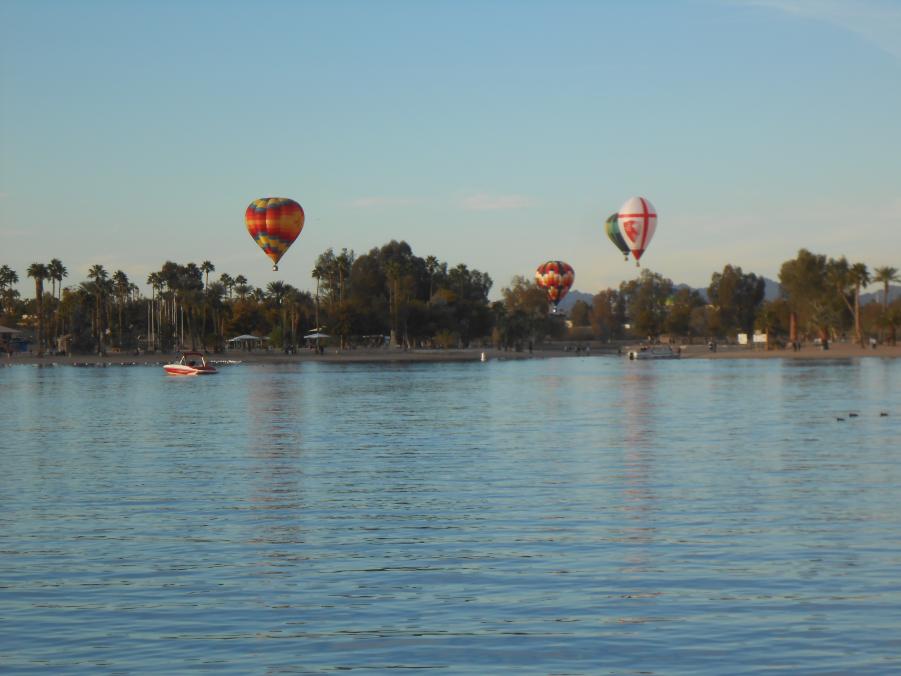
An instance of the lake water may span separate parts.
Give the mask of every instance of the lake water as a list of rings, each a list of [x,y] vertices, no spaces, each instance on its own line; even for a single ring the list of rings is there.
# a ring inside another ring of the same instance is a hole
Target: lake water
[[[166,378],[159,368],[0,367],[0,673],[306,673],[424,669],[445,673],[586,674],[898,673],[901,668],[901,371],[900,360],[630,362],[612,356],[461,364],[309,364],[287,367],[238,365],[209,378]]]

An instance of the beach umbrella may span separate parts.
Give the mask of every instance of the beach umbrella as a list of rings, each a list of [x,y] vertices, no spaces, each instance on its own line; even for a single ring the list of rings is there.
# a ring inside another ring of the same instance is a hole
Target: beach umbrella
[[[568,264],[561,261],[547,261],[538,267],[536,271],[536,284],[546,291],[549,302],[553,303],[555,310],[557,306],[572,286],[574,279],[574,269]]]
[[[655,232],[657,223],[657,213],[650,201],[643,197],[637,196],[630,198],[623,204],[618,213],[619,228],[625,242],[635,258],[637,267],[642,255],[648,246]]]
[[[300,204],[291,199],[276,197],[256,199],[247,208],[245,214],[245,222],[248,232],[257,244],[273,262],[273,270],[277,271],[279,261],[301,232],[304,224],[304,211]]]
[[[630,247],[625,241],[620,231],[618,220],[618,213],[614,213],[609,216],[605,222],[605,231],[610,241],[624,254],[624,260],[628,261],[628,256],[630,252]]]

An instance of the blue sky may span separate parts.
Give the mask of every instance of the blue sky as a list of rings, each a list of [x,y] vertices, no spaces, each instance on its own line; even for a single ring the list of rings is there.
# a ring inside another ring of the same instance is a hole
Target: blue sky
[[[213,261],[218,273],[243,274],[257,287],[277,278],[310,290],[313,261],[328,246],[365,252],[392,239],[406,239],[417,254],[481,269],[494,278],[493,298],[517,274],[530,275],[544,259],[564,259],[576,268],[576,289],[593,293],[636,275],[603,235],[603,220],[632,195],[646,195],[659,211],[659,228],[641,263],[675,281],[703,287],[726,262],[775,279],[780,265],[802,247],[874,266],[901,266],[901,3],[893,0],[442,1],[296,2],[157,2],[5,0],[0,5],[0,261],[19,272],[23,294],[32,294],[27,265],[59,257],[69,269],[68,284],[78,284],[92,264],[123,270],[139,285],[165,261]],[[243,212],[251,200],[266,196],[292,197],[308,214],[305,229],[275,273],[244,229]]]

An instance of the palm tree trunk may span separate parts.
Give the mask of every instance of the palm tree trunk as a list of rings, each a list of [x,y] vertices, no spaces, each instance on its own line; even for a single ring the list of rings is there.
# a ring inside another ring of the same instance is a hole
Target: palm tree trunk
[[[36,277],[35,279],[36,295],[36,313],[37,317],[36,328],[36,333],[38,356],[43,356],[43,330],[42,283],[40,279]]]

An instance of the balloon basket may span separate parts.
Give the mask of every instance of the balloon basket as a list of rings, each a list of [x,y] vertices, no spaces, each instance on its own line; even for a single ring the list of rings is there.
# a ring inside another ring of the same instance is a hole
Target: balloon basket
[[[272,270],[277,272],[278,271],[278,267],[277,265],[273,265],[273,266]]]

